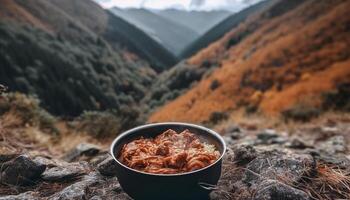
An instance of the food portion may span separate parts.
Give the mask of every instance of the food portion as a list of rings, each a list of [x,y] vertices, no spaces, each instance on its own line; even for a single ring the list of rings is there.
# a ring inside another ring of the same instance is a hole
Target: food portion
[[[119,156],[119,160],[124,164],[134,169],[150,173],[159,174],[174,174],[188,172],[203,168],[213,163],[220,157],[220,153],[216,150],[215,146],[200,141],[199,138],[188,130],[178,133],[170,129],[154,138],[141,138],[124,145]]]

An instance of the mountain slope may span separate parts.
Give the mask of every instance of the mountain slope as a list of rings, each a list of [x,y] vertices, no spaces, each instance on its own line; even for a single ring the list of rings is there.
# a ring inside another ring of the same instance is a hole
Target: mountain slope
[[[175,55],[145,33],[135,26],[127,22],[121,18],[117,17],[113,14],[107,10],[108,14],[108,24],[107,29],[102,36],[109,42],[115,46],[119,47],[122,46],[126,46],[129,50],[146,59],[151,63],[152,68],[158,72],[165,70],[171,67],[178,62],[178,60]]]
[[[217,24],[223,20],[231,14],[230,12],[222,10],[206,11],[189,11],[174,9],[167,9],[163,10],[153,10],[153,12],[167,19],[180,24],[194,30],[199,34],[203,34]]]
[[[31,0],[25,1],[16,0],[12,1],[1,1],[1,8],[6,8],[0,21],[0,80],[13,91],[19,91],[37,95],[46,109],[55,114],[69,116],[79,115],[85,110],[97,110],[114,109],[126,118],[132,117],[134,121],[138,114],[133,113],[132,108],[142,98],[155,75],[155,73],[146,62],[136,58],[122,48],[112,47],[100,36],[96,33],[104,30],[100,28],[94,28],[90,26],[85,26],[84,18],[78,15],[72,15],[64,10],[54,2],[43,0]],[[92,11],[98,6],[87,1],[78,1],[82,3],[90,3],[85,5]],[[128,113],[123,113],[124,106],[128,106]],[[73,6],[70,1],[58,1]]]
[[[127,21],[103,9],[96,4],[89,0],[76,1],[62,0],[49,0],[54,4],[66,13],[67,13],[75,19],[78,19],[80,23],[92,30],[97,34],[106,39],[110,43],[117,48],[123,47],[140,57],[148,61],[156,71],[161,71],[174,65],[177,61],[174,54],[165,48],[154,39],[148,35],[143,31]]]
[[[350,83],[350,40],[349,36],[350,28],[350,17],[346,14],[350,8],[350,2],[346,1],[284,1],[274,1],[273,5],[259,15],[251,17],[244,23],[234,29],[224,37],[192,57],[189,62],[193,64],[199,64],[206,60],[220,63],[221,67],[216,69],[210,76],[205,78],[185,94],[161,108],[150,117],[150,121],[164,121],[171,120],[197,122],[208,122],[218,116],[225,116],[242,108],[249,112],[259,111],[268,115],[276,115],[295,108],[300,108],[304,111],[311,108],[320,109],[326,107],[336,107],[341,104],[348,105],[349,97],[349,91],[345,89]],[[331,105],[338,101],[339,105]]]
[[[114,8],[110,10],[115,15],[120,17],[139,28],[145,32],[165,47],[171,52],[177,55],[190,43],[200,36],[196,32],[191,29],[176,22],[167,19],[153,13],[145,9],[124,9]]]
[[[266,7],[270,4],[270,0],[266,0],[258,3],[239,12],[231,15],[221,22],[213,27],[209,30],[202,36],[195,41],[190,44],[181,54],[182,59],[183,58],[187,58],[191,56],[202,49],[206,47],[213,42],[219,39],[223,36],[229,31],[237,26],[242,22],[249,16],[254,13]]]

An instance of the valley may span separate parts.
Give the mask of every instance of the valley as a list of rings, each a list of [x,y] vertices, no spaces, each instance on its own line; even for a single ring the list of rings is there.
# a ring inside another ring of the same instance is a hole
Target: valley
[[[90,0],[1,0],[0,5],[0,166],[0,200],[77,199],[106,199],[131,200],[116,178],[116,164],[109,152],[110,142],[122,132],[140,125],[161,122],[187,122],[205,126],[220,134],[228,147],[224,157],[221,178],[217,186],[209,185],[211,192],[209,200],[244,199],[250,200],[265,199],[350,199],[350,193],[350,31],[350,2],[345,0],[284,0],[214,1],[190,1],[188,5],[150,1],[145,1],[128,8],[130,1]]]

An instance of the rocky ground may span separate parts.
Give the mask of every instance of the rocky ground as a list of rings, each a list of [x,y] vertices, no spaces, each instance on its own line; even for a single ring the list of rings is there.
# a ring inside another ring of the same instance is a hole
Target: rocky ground
[[[319,199],[350,199],[350,163],[348,149],[348,138],[350,134],[350,120],[336,121],[329,120],[321,125],[305,125],[291,132],[278,131],[270,129],[260,130],[253,128],[246,129],[232,124],[221,131],[224,135],[228,148],[224,161],[222,177],[218,185],[213,188],[210,198],[214,200],[231,199],[254,199],[258,200],[279,199],[290,200]],[[46,153],[34,152],[34,148],[30,145],[19,145],[17,148],[28,149],[19,153],[0,154],[0,200],[33,199],[55,199],[59,200],[70,199],[130,199],[123,191],[114,175],[115,174],[114,163],[106,148],[86,143],[82,143],[62,156],[56,156]],[[4,143],[4,129],[1,134]]]

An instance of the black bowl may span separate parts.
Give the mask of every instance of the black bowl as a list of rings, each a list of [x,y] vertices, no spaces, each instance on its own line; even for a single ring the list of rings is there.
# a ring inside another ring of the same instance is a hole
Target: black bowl
[[[111,146],[111,153],[117,164],[117,170],[116,172],[119,183],[125,192],[134,199],[166,200],[201,199],[207,199],[209,194],[211,191],[211,187],[216,185],[221,175],[222,161],[223,156],[226,150],[226,146],[224,141],[220,135],[212,130],[201,126],[183,123],[157,123],[137,127],[121,134],[114,140]],[[198,170],[185,173],[175,174],[153,174],[140,171],[131,168],[123,164],[117,159],[120,151],[124,144],[128,143],[142,136],[146,138],[153,138],[169,129],[172,129],[177,132],[180,132],[186,129],[199,136],[199,139],[207,143],[215,145],[221,154],[220,158],[212,164],[204,168]]]

